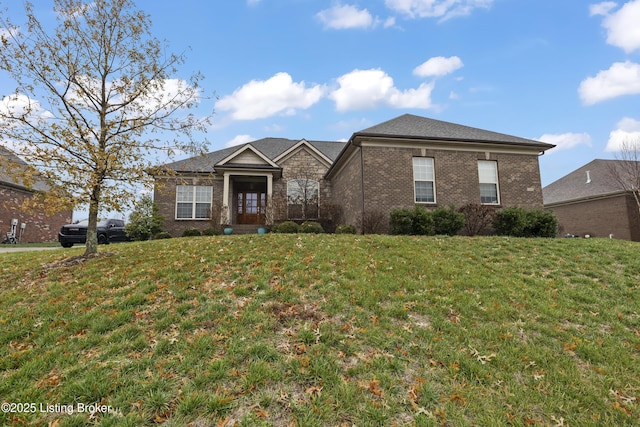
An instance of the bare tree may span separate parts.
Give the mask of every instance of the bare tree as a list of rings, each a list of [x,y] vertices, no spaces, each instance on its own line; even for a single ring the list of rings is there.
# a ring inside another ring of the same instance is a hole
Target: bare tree
[[[608,171],[614,183],[621,189],[629,193],[633,196],[640,215],[640,140],[636,141],[631,141],[627,140],[622,143],[620,150],[616,155],[616,162],[612,162],[608,164]]]
[[[162,156],[162,160],[170,159],[176,152],[200,153],[206,144],[194,140],[193,131],[204,131],[209,117],[199,119],[189,112],[201,101],[200,74],[195,72],[188,80],[173,78],[186,56],[167,53],[165,45],[150,34],[150,16],[135,8],[135,0],[54,0],[54,11],[57,17],[56,29],[50,31],[35,14],[33,3],[25,2],[26,24],[21,27],[10,22],[7,9],[0,11],[0,68],[16,82],[16,92],[4,95],[0,101],[0,134],[16,153],[37,169],[38,178],[46,181],[52,189],[41,202],[50,210],[89,205],[89,226],[85,256],[97,252],[96,228],[99,211],[103,209],[119,210],[132,202],[135,196],[133,184],[152,180],[149,172]],[[34,177],[22,177],[24,182],[33,181]]]

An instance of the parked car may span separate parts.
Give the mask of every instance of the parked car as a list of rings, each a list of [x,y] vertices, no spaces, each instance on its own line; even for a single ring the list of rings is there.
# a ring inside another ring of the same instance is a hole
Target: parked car
[[[123,220],[115,219],[107,219],[105,220],[99,220],[97,226],[97,239],[99,244],[106,244],[116,242],[122,242],[128,240],[125,230],[125,224]],[[86,238],[88,226],[88,220],[83,220],[76,223],[64,225],[60,230],[58,235],[58,239],[61,245],[66,248],[72,247],[75,244],[81,244],[86,243]]]

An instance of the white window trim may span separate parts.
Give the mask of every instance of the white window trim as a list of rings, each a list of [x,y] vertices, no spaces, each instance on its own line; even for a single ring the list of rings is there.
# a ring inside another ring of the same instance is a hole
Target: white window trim
[[[436,181],[435,162],[434,157],[413,157],[412,160],[413,187],[414,193],[414,203],[419,204],[425,204],[432,205],[437,203]],[[433,180],[424,180],[420,179],[420,180],[416,179],[414,171],[415,168],[414,159],[427,159],[431,160],[431,164],[433,172]],[[416,182],[433,182],[433,201],[431,202],[417,201]]]
[[[500,188],[499,183],[499,176],[498,165],[497,161],[489,160],[478,160],[478,177],[479,191],[480,189],[480,184],[494,184],[496,187],[496,197],[497,201],[494,203],[481,202],[483,201],[480,197],[480,203],[483,205],[487,205],[496,206],[501,204]],[[492,164],[495,170],[496,182],[486,182],[480,181],[480,163],[488,163]]]
[[[176,185],[175,208],[175,212],[174,216],[175,220],[180,221],[206,221],[211,219],[211,208],[213,204],[213,186],[207,186],[185,185]],[[203,188],[201,187],[209,188],[211,196],[209,203],[209,211],[208,217],[204,218],[195,218],[196,208],[196,203],[204,203],[202,202],[198,202],[197,197],[198,192],[196,188]],[[184,201],[178,202],[178,187],[193,187],[193,197],[190,202]],[[178,217],[178,203],[191,203],[191,218],[182,218]]]

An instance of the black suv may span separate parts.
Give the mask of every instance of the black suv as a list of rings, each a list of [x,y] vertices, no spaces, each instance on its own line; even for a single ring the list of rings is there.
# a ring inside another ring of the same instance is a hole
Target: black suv
[[[128,240],[125,230],[125,225],[123,220],[115,219],[108,219],[106,220],[99,220],[97,226],[97,238],[99,244],[106,244],[114,242],[122,242]],[[60,230],[58,235],[58,239],[62,246],[66,248],[72,247],[74,243],[86,243],[86,239],[88,224],[88,220],[83,220],[76,223],[64,225]]]

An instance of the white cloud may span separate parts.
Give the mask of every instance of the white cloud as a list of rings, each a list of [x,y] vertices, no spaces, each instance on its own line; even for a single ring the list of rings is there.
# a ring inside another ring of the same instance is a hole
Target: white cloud
[[[611,14],[606,14],[606,18],[604,19],[603,26],[607,31],[607,43],[623,49],[627,54],[640,49],[640,0],[632,0],[623,5],[619,10]],[[605,12],[606,6],[599,11]]]
[[[558,151],[571,149],[580,145],[592,146],[591,138],[588,133],[565,133],[561,134],[545,134],[538,138],[538,140],[547,143],[557,145],[550,153]]]
[[[459,57],[455,56],[447,58],[440,56],[431,58],[413,70],[414,75],[422,77],[436,77],[443,76],[463,67],[463,63]]]
[[[255,140],[256,139],[251,136],[246,134],[240,134],[242,135],[238,135],[229,141],[225,142],[225,147],[229,147],[241,145]]]
[[[590,5],[589,8],[590,16],[596,16],[601,15],[605,16],[609,14],[611,10],[612,10],[618,6],[617,3],[610,1],[606,1],[604,2]]]
[[[396,108],[421,108],[426,109],[432,107],[431,98],[431,92],[433,88],[433,83],[423,84],[416,89],[401,91],[395,87],[393,79],[381,69],[371,69],[367,70],[355,70],[338,78],[339,87],[328,96],[336,103],[336,110],[343,111],[362,109],[371,109],[378,105],[383,104]]]
[[[19,117],[23,116],[30,121],[45,121],[52,118],[53,116],[50,111],[45,110],[38,101],[30,98],[26,95],[20,94],[15,94],[11,95],[5,96],[0,100],[0,126],[16,126],[16,122],[7,117]]]
[[[617,123],[617,129],[611,132],[605,151],[610,152],[620,152],[625,144],[630,145],[640,146],[640,121],[631,118],[625,117]]]
[[[355,6],[347,5],[337,5],[328,9],[322,10],[316,15],[326,28],[335,29],[369,28],[375,25],[376,21],[367,9],[358,10]]]
[[[278,114],[292,115],[301,109],[306,109],[317,103],[325,95],[326,89],[323,85],[314,85],[308,88],[304,82],[294,83],[289,73],[281,72],[264,81],[253,80],[236,90],[230,95],[224,97],[217,102],[215,108],[219,111],[231,111],[232,118],[238,120],[249,120],[269,117]]]
[[[633,63],[629,61],[615,63],[607,70],[601,71],[594,77],[590,77],[581,82],[578,90],[580,97],[585,105],[592,105],[602,101],[625,95],[636,94],[640,94],[640,64]]]
[[[475,8],[489,8],[492,4],[494,0],[385,0],[385,3],[388,8],[412,18],[438,18],[445,20],[458,16],[469,15]]]

